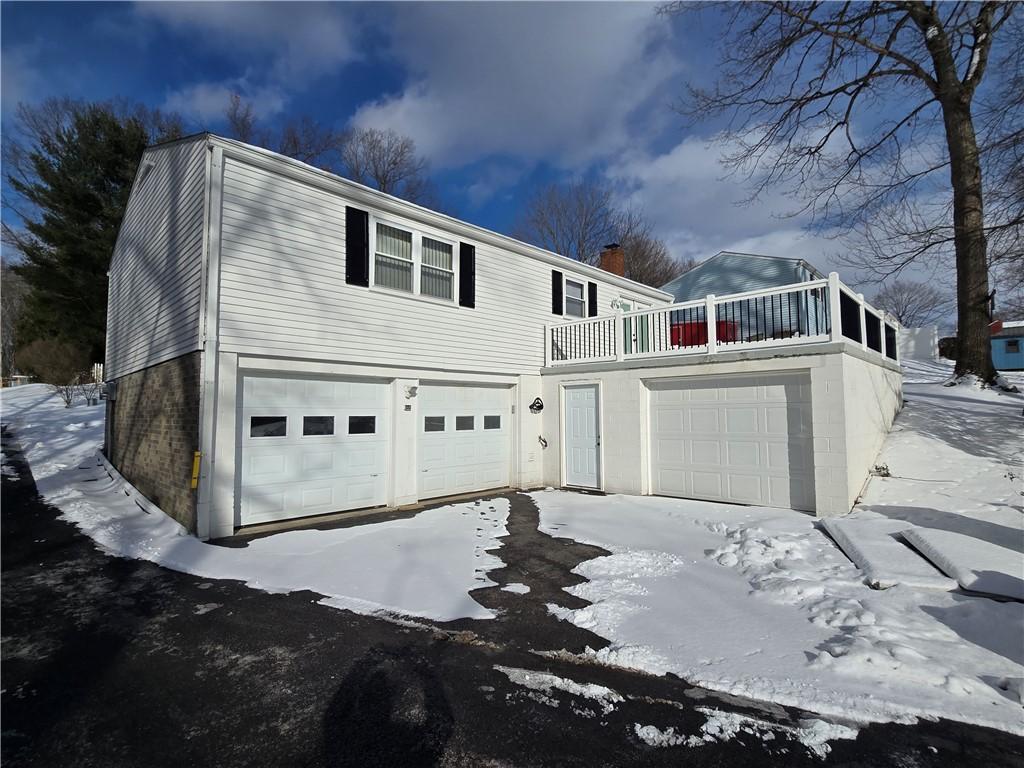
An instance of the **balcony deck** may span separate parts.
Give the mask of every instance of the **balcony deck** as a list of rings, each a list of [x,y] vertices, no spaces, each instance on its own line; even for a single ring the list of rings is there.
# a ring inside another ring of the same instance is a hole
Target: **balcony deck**
[[[842,340],[860,344],[865,351],[898,362],[896,321],[871,305],[839,280],[837,272],[825,279],[718,297],[709,295],[705,299],[548,325],[545,334],[545,366],[557,367],[604,362],[667,358],[664,362],[685,364],[689,359],[724,352],[812,346]]]

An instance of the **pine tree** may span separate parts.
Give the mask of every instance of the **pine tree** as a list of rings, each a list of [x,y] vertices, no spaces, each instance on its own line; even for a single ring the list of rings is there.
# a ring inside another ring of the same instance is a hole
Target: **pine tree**
[[[152,135],[139,115],[120,115],[111,104],[67,104],[66,118],[37,133],[31,146],[25,148],[18,172],[8,172],[8,182],[25,204],[24,228],[15,241],[23,260],[13,268],[25,281],[29,290],[19,329],[19,342],[23,344],[38,338],[60,339],[80,347],[94,362],[104,359],[108,266],[139,160]]]

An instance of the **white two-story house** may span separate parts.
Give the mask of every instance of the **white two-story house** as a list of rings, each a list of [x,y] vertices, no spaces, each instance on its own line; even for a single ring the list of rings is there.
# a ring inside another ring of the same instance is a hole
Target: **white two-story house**
[[[610,248],[601,270],[412,204],[264,150],[204,133],[147,150],[140,165],[110,266],[106,376],[108,383],[107,458],[140,492],[203,539],[226,536],[245,526],[359,509],[401,507],[447,496],[495,489],[552,486],[791,507],[824,514],[845,512],[855,499],[901,401],[894,326],[834,276],[769,290],[676,303],[672,295],[622,278],[622,249]]]

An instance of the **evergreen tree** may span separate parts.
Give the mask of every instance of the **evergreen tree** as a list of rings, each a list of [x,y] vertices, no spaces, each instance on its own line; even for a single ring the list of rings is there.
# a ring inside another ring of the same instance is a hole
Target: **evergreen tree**
[[[94,362],[104,359],[107,295],[107,273],[119,226],[142,152],[154,137],[141,114],[123,114],[110,104],[85,104],[64,101],[59,105],[63,112],[53,112],[53,121],[36,123],[44,128],[35,131],[30,144],[22,148],[17,165],[8,167],[8,183],[21,199],[23,230],[15,231],[5,225],[5,235],[23,257],[13,268],[27,283],[28,293],[18,332],[20,345],[35,339],[61,339],[81,348]],[[169,130],[165,124],[158,132],[179,133],[179,125],[172,120]]]

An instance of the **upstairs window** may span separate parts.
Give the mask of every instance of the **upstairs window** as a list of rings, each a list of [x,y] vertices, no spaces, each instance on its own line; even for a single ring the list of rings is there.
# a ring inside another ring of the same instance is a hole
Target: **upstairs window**
[[[407,292],[413,292],[413,233],[378,222],[376,228],[375,284],[387,288]]]
[[[586,308],[584,296],[584,284],[566,278],[565,287],[565,315],[578,318],[584,318]]]
[[[449,302],[455,301],[456,267],[454,243],[439,239],[419,232],[378,221],[374,225],[373,268],[373,286]]]
[[[452,245],[424,236],[422,240],[421,251],[421,279],[420,286],[422,294],[448,300],[453,299],[454,270]]]

